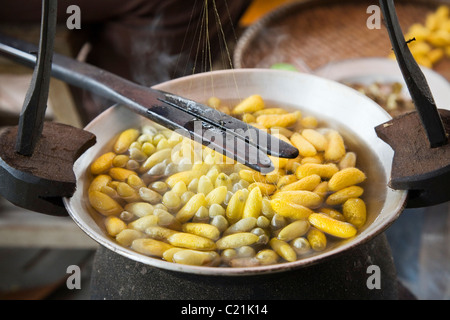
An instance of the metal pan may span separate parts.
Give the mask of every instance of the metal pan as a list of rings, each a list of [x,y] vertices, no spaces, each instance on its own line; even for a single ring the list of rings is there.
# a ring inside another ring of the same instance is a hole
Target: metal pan
[[[64,203],[68,212],[81,229],[97,242],[124,257],[152,266],[168,270],[197,274],[229,276],[249,275],[281,272],[304,267],[323,262],[358,245],[369,241],[382,232],[398,218],[406,203],[407,191],[392,190],[387,185],[387,181],[390,176],[393,156],[393,150],[376,135],[374,128],[392,118],[381,107],[365,96],[339,83],[308,74],[286,71],[259,69],[240,69],[210,72],[181,78],[157,85],[155,89],[163,90],[187,97],[196,101],[204,101],[213,95],[225,100],[234,100],[243,98],[252,94],[259,94],[266,100],[301,110],[305,114],[312,114],[348,135],[349,141],[362,150],[360,159],[371,183],[366,186],[368,214],[366,226],[354,237],[329,248],[322,252],[294,262],[265,266],[238,268],[188,266],[164,261],[160,259],[145,256],[117,244],[106,232],[99,222],[101,218],[89,205],[87,199],[87,190],[91,177],[87,170],[92,161],[110,146],[111,139],[124,129],[131,127],[136,127],[149,120],[139,116],[120,105],[116,105],[101,114],[84,129],[95,134],[98,142],[78,159],[74,166],[77,182],[77,190],[71,198],[65,198]]]

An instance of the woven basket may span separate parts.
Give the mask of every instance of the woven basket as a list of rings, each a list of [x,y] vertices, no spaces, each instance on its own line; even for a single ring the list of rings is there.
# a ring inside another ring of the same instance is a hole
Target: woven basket
[[[366,12],[369,5],[378,4],[378,1],[354,0],[308,0],[287,4],[268,14],[246,30],[238,41],[234,54],[234,64],[236,68],[269,68],[273,63],[284,62],[292,64],[302,71],[314,70],[328,63],[346,59],[368,57],[387,57],[391,50],[391,45],[387,31],[383,24],[380,29],[368,29],[367,20],[371,14]],[[450,1],[414,0],[397,0],[395,4],[397,13],[404,33],[414,23],[424,23],[427,14],[432,13],[440,5],[445,4],[450,5]],[[445,58],[435,65],[434,70],[450,80],[450,58]]]

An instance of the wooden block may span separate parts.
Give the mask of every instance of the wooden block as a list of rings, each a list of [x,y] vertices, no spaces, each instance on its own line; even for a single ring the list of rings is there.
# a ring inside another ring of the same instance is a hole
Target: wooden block
[[[17,126],[5,128],[0,135],[0,194],[17,206],[43,213],[55,215],[68,215],[62,202],[62,197],[71,197],[76,189],[76,179],[73,170],[73,164],[80,155],[95,143],[96,139],[94,135],[86,131],[70,126],[53,122],[45,122],[42,134],[31,156],[24,156],[15,152],[15,146],[17,134]]]
[[[445,146],[431,148],[424,129],[417,112],[411,112],[395,118],[375,128],[377,134],[380,138],[391,146],[394,151],[394,156],[390,181],[389,186],[394,189],[409,190],[408,207],[416,207],[427,206],[445,202],[450,200],[450,138]],[[450,110],[439,109],[440,114],[447,134],[450,132]]]

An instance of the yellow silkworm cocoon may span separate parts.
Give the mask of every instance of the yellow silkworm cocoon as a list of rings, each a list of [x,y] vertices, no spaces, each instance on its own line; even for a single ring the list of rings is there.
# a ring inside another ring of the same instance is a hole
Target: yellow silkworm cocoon
[[[261,115],[256,118],[256,122],[262,125],[266,128],[279,127],[289,127],[295,124],[297,121],[301,116],[301,112],[299,111],[295,111],[295,112],[283,114],[265,114]]]
[[[138,191],[125,182],[121,182],[117,185],[116,190],[118,195],[124,200],[128,202],[132,202],[139,201],[141,200]]]
[[[276,169],[282,168],[286,168],[285,167],[289,159],[285,158],[281,158],[268,155],[273,164]]]
[[[268,249],[263,249],[258,252],[255,257],[261,265],[269,265],[277,263],[278,259],[279,261],[279,257],[278,255],[274,250]]]
[[[268,196],[272,194],[276,191],[277,187],[275,185],[266,183],[255,182],[255,183],[250,184],[248,188],[246,188],[250,191],[254,189],[255,188],[259,188],[263,196]]]
[[[257,219],[253,217],[249,217],[241,219],[240,220],[233,224],[224,231],[223,235],[225,236],[230,234],[244,232],[248,232],[255,228],[257,224]]]
[[[429,58],[432,64],[434,64],[439,61],[439,60],[443,58],[444,54],[444,50],[441,48],[437,48],[432,50],[428,53],[428,58]]]
[[[142,202],[132,202],[134,203],[129,203],[125,205],[124,209],[138,217],[143,217],[148,215],[153,214],[154,208],[150,203]]]
[[[250,183],[257,182],[261,182],[265,183],[267,181],[266,180],[265,176],[261,174],[261,173],[254,170],[242,169],[244,170],[240,170],[239,173],[240,178]]]
[[[184,181],[178,181],[173,187],[171,191],[180,196],[185,192],[187,191],[187,186]]]
[[[438,20],[442,21],[449,18],[450,12],[450,8],[446,5],[441,5],[436,9],[435,13],[434,13]]]
[[[89,201],[93,208],[103,215],[106,216],[112,215],[116,215],[120,214],[123,210],[122,206],[116,201],[109,196],[99,191],[95,190],[89,192],[88,195]]]
[[[321,231],[317,229],[313,228],[311,228],[308,233],[307,235],[307,239],[310,243],[311,247],[314,251],[322,251],[326,248],[327,240],[325,234]]]
[[[325,151],[328,142],[324,135],[313,129],[304,129],[301,134],[301,135],[313,145],[317,151]]]
[[[328,181],[322,181],[322,182],[317,185],[317,187],[312,191],[317,194],[323,199],[325,198],[328,193]]]
[[[300,164],[312,163],[321,164],[323,163],[323,158],[322,154],[317,154],[317,155],[310,157],[305,157],[301,159]]]
[[[178,232],[178,231],[173,230],[168,228],[156,225],[151,225],[144,229],[145,234],[149,237],[156,240],[166,241],[170,236]]]
[[[334,219],[327,215],[319,213],[314,213],[309,216],[308,220],[311,224],[313,226],[321,231],[336,237],[341,238],[350,238],[356,235],[357,230],[352,224]]]
[[[291,141],[286,134],[281,132],[277,129],[275,132],[271,133],[271,135],[278,139],[290,144],[293,145]],[[293,133],[292,132],[289,136],[289,137],[292,136]]]
[[[316,128],[318,125],[319,124],[317,118],[316,118],[312,116],[305,116],[307,117],[303,117],[300,121],[300,124],[305,128]]]
[[[444,30],[437,30],[435,31],[430,33],[426,40],[431,44],[434,46],[439,47],[443,47],[449,44],[450,42],[450,35],[448,31]]]
[[[293,174],[288,174],[290,175],[285,175],[281,177],[280,178],[277,183],[277,187],[278,189],[282,189],[283,187],[292,183],[293,183],[298,180],[296,176]]]
[[[170,131],[170,136],[169,136],[167,141],[169,145],[171,148],[175,146],[181,142],[182,142],[183,138],[183,136],[175,132]]]
[[[173,262],[173,257],[175,253],[181,251],[186,250],[190,250],[188,249],[181,248],[175,247],[173,247],[165,251],[164,252],[162,258],[167,261],[169,262]]]
[[[182,232],[178,232],[168,236],[167,240],[170,244],[176,247],[199,250],[215,250],[216,246],[215,242],[210,239],[200,236],[188,233]]]
[[[127,228],[127,227],[126,223],[119,218],[115,216],[107,216],[104,222],[106,230],[109,235],[114,237],[122,231]]]
[[[305,177],[292,183],[286,185],[281,188],[280,191],[287,191],[302,190],[313,191],[321,182],[321,178],[320,176],[316,174],[312,174],[312,175],[305,176]]]
[[[220,108],[221,102],[220,98],[216,97],[210,97],[207,101],[207,105],[215,109],[217,109],[219,106]]]
[[[198,193],[191,197],[185,205],[180,209],[176,215],[176,219],[180,222],[182,223],[186,222],[192,218],[197,211],[198,211],[200,207],[205,206],[207,205],[206,196],[202,193]]]
[[[119,167],[114,167],[109,170],[109,175],[115,180],[121,181],[125,182],[131,174],[132,175],[137,175],[137,173],[135,171]]]
[[[433,66],[431,61],[428,56],[424,56],[420,55],[418,56],[414,56],[415,59],[417,63],[423,66],[431,69]]]
[[[123,230],[117,234],[115,238],[118,243],[126,247],[129,247],[132,243],[135,240],[143,237],[143,233],[137,230],[131,229],[125,229]]]
[[[151,189],[145,187],[141,187],[140,189],[139,187],[139,194],[141,198],[141,199],[151,204],[156,204],[161,202],[162,198],[161,194]]]
[[[152,226],[157,226],[159,220],[157,216],[149,215],[147,215],[131,222],[128,224],[128,228],[129,228],[143,232],[149,227]]]
[[[197,188],[197,192],[207,195],[214,189],[214,186],[211,180],[207,175],[204,175],[199,178]]]
[[[177,182],[182,181],[184,182],[186,186],[195,178],[199,178],[206,173],[206,166],[200,166],[202,167],[195,166],[192,170],[184,171],[176,173],[172,175],[166,179],[166,184],[172,189]]]
[[[96,159],[91,165],[90,170],[91,168],[91,173],[95,175],[107,172],[112,166],[113,159],[117,156],[114,152],[107,152]]]
[[[246,113],[251,113],[264,109],[265,105],[264,101],[260,95],[251,95],[243,100],[235,106],[232,110],[232,114],[235,115],[240,115]]]
[[[415,41],[411,43],[410,48],[411,52],[415,57],[420,56],[426,55],[432,48],[426,41]]]
[[[256,118],[253,114],[247,113],[245,113],[242,117],[242,121],[246,123],[251,123],[256,122]]]
[[[337,191],[337,192],[330,194],[326,200],[326,204],[331,206],[338,205],[343,203],[350,198],[356,198],[360,197],[363,193],[364,189],[358,186],[350,186]]]
[[[298,255],[302,255],[309,252],[311,250],[311,246],[308,240],[304,237],[298,237],[290,242],[291,247],[292,247],[297,254]]]
[[[130,159],[128,155],[122,154],[115,156],[112,161],[112,166],[117,167],[125,167],[127,163]]]
[[[365,224],[367,216],[366,207],[365,203],[362,199],[358,198],[350,198],[343,204],[342,211],[343,214],[346,219],[346,221],[358,228],[362,227]]]
[[[241,219],[243,212],[244,207],[248,194],[248,192],[243,189],[241,189],[236,191],[230,199],[226,209],[226,216],[228,220],[232,223],[236,222],[237,220]]]
[[[337,191],[350,186],[358,184],[364,181],[366,178],[365,174],[360,169],[352,167],[353,168],[346,168],[339,171],[332,176],[328,183],[328,187],[330,191]]]
[[[271,199],[270,202],[272,208],[275,212],[281,216],[288,218],[295,219],[304,219],[314,212],[305,206],[297,204],[292,202],[286,201],[279,199]]]
[[[164,252],[172,247],[171,245],[164,242],[152,239],[147,238],[143,238],[141,239],[137,239],[132,242],[131,247],[134,250],[145,255],[151,256],[162,257]]]
[[[300,133],[296,132],[290,138],[291,143],[298,149],[299,153],[302,157],[309,157],[314,156],[317,154],[317,150],[315,149],[314,145],[304,138]]]
[[[286,138],[287,141],[286,142],[290,143],[289,138],[295,132],[287,128],[281,127],[272,127],[270,130],[270,134],[274,136],[281,135]]]
[[[218,228],[212,225],[205,223],[195,223],[191,222],[193,223],[187,223],[182,225],[182,231],[185,232],[190,233],[207,238],[213,240],[217,240],[220,236],[220,232]]]
[[[135,189],[139,189],[146,186],[142,179],[136,175],[129,175],[127,179],[127,181],[128,185]]]
[[[181,264],[199,266],[207,266],[215,263],[220,257],[218,253],[214,251],[205,251],[205,252],[187,249],[183,250],[178,250],[172,254],[172,261],[176,263]]]
[[[309,222],[305,220],[298,220],[289,224],[280,230],[277,237],[280,240],[288,242],[296,238],[305,235],[308,230],[310,226]]]
[[[106,186],[110,183],[112,179],[111,176],[102,174],[95,177],[90,184],[89,189],[88,187],[88,192],[95,191],[101,191],[102,187]]]
[[[217,177],[214,183],[214,185],[216,188],[222,186],[224,186],[228,189],[226,190],[231,190],[232,188],[232,182],[229,176],[226,174],[222,172]]]
[[[152,155],[156,150],[156,147],[150,142],[144,142],[142,145],[141,149],[147,156],[147,157]]]
[[[269,242],[269,244],[274,251],[280,256],[284,259],[290,262],[296,261],[297,257],[296,253],[290,245],[284,241],[280,240],[276,238],[272,238]]]
[[[154,209],[153,214],[154,215],[158,217],[158,225],[165,227],[167,227],[173,230],[181,230],[181,225],[179,221],[172,214],[167,211],[163,209],[157,208],[158,209]]]
[[[328,208],[321,208],[320,211],[320,213],[323,213],[327,215],[336,220],[342,221],[346,221],[346,220],[342,213],[334,209]]]
[[[317,194],[311,191],[301,190],[296,190],[292,191],[280,191],[276,193],[272,196],[272,199],[278,199],[282,201],[298,204],[304,206],[308,208],[317,208],[322,202],[322,198]]]
[[[292,159],[288,159],[287,163],[286,164],[284,169],[288,172],[291,173],[295,173],[296,170],[301,163],[301,156],[297,156],[299,157]]]
[[[120,134],[115,143],[113,148],[116,154],[117,153],[118,154],[126,152],[131,144],[132,143],[139,137],[140,133],[137,129],[127,129]]]
[[[342,137],[337,131],[332,131],[327,134],[327,137],[328,143],[324,153],[324,158],[329,161],[339,161],[346,154],[346,150],[343,138]]]
[[[343,169],[356,166],[356,158],[357,160],[356,153],[354,152],[347,152],[346,154],[341,160],[338,165],[339,169]]]
[[[272,172],[268,173],[265,175],[267,184],[272,184],[276,185],[279,180],[284,176],[286,175],[286,170],[283,168],[275,168]]]
[[[266,108],[261,110],[260,110],[253,113],[254,116],[257,117],[261,115],[276,115],[285,114],[289,112],[284,109],[280,108]]]
[[[416,24],[411,25],[408,31],[405,35],[405,40],[409,40],[413,38],[415,38],[417,42],[420,42],[425,41],[428,36],[429,36],[430,32],[426,27],[419,23],[414,23]],[[413,42],[412,45],[416,42]]]
[[[258,236],[252,233],[248,232],[240,232],[242,233],[237,233],[225,236],[220,239],[216,242],[217,249],[222,250],[232,248],[236,248],[248,245],[251,245],[255,243],[259,240]]]
[[[215,188],[211,191],[211,193],[210,191],[206,197],[207,206],[210,206],[214,204],[222,204],[226,197],[228,191],[226,186],[222,186]]]
[[[147,171],[157,164],[164,161],[166,159],[168,159],[171,155],[172,149],[168,148],[160,150],[159,150],[155,152],[147,158],[143,164],[141,165],[140,172],[143,173]]]
[[[261,190],[257,187],[255,188],[254,188],[250,191],[244,206],[242,218],[252,217],[256,218],[261,214],[262,204],[262,195]]]

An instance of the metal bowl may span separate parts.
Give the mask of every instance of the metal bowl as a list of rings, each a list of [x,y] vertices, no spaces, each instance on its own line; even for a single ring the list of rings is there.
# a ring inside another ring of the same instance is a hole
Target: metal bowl
[[[73,167],[77,178],[77,190],[71,198],[64,199],[65,206],[73,219],[83,231],[100,244],[125,257],[152,266],[168,270],[197,274],[231,276],[273,273],[286,271],[324,262],[328,259],[353,247],[369,241],[386,229],[399,215],[404,208],[407,192],[391,190],[387,185],[390,174],[393,152],[391,148],[376,136],[374,127],[389,120],[390,116],[379,106],[363,95],[339,83],[312,75],[288,71],[260,69],[238,69],[204,73],[185,77],[160,84],[154,87],[202,102],[213,96],[232,100],[241,99],[253,94],[259,94],[267,101],[300,109],[304,115],[311,114],[322,120],[327,121],[329,126],[345,132],[347,142],[361,149],[359,161],[365,163],[364,168],[370,182],[365,187],[369,199],[367,203],[368,213],[368,221],[363,229],[353,238],[329,247],[324,251],[297,261],[267,266],[234,268],[224,267],[201,267],[177,264],[146,256],[119,245],[107,234],[99,221],[103,218],[91,208],[87,200],[87,190],[91,178],[88,168],[94,159],[111,147],[113,138],[126,128],[137,127],[149,120],[135,114],[120,105],[113,106],[93,120],[85,129],[95,134],[98,142],[80,157]]]
[[[403,86],[402,94],[407,98],[411,98],[407,86],[403,77],[397,61],[389,58],[373,57],[366,58],[348,59],[329,63],[322,67],[313,71],[315,75],[344,83],[359,83],[365,85],[369,85],[376,82],[383,83],[400,82]],[[419,66],[426,79],[438,108],[448,109],[448,101],[450,101],[450,83],[442,75],[431,69],[421,66]]]

